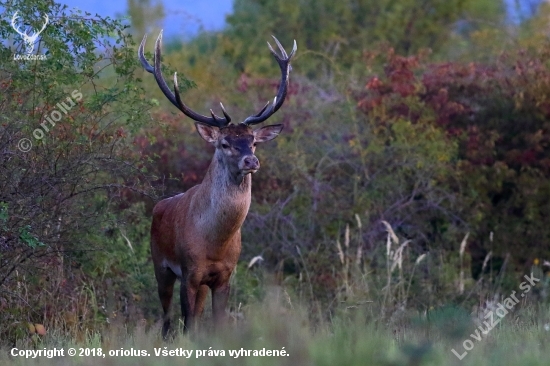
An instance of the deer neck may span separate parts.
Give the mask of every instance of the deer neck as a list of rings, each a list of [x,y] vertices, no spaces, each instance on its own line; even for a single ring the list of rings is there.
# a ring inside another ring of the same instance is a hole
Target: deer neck
[[[208,228],[207,238],[209,242],[216,243],[221,245],[237,235],[240,237],[240,229],[245,219],[249,209],[251,200],[251,174],[248,174],[243,177],[235,176],[231,173],[228,167],[224,165],[220,156],[221,152],[216,151],[215,155],[201,185],[201,192],[197,192],[203,200],[203,206],[205,210],[205,222]]]

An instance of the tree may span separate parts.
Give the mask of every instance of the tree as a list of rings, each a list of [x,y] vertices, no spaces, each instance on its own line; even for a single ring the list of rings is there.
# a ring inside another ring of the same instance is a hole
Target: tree
[[[228,17],[229,28],[227,32],[228,37],[240,40],[235,44],[231,44],[226,51],[238,68],[247,72],[253,70],[266,71],[268,56],[259,55],[250,59],[251,50],[259,49],[259,45],[265,42],[266,35],[274,34],[285,44],[289,44],[294,37],[300,46],[301,56],[307,55],[308,61],[305,71],[314,74],[319,72],[319,65],[349,67],[358,61],[365,50],[371,50],[384,42],[394,48],[398,54],[413,55],[423,48],[431,48],[435,54],[443,51],[450,46],[454,47],[472,31],[481,29],[498,27],[504,13],[503,3],[496,0],[477,1],[471,0],[401,0],[397,1],[349,0],[335,2],[330,0],[282,1],[258,0],[236,0],[233,14]]]
[[[0,35],[5,39],[11,39],[11,47],[0,43],[0,185],[0,306],[4,315],[0,320],[2,331],[10,334],[13,329],[6,326],[14,322],[61,313],[73,306],[71,288],[77,287],[77,268],[88,262],[86,253],[92,250],[104,250],[103,244],[96,239],[109,226],[117,227],[118,220],[112,215],[113,205],[130,190],[148,193],[147,179],[126,154],[131,142],[130,137],[146,121],[145,114],[150,105],[141,98],[142,91],[137,80],[132,75],[137,63],[132,40],[125,32],[126,27],[121,22],[88,14],[67,12],[66,7],[50,1],[0,1],[7,14],[18,12],[21,21],[37,30],[47,14],[49,23],[40,36],[34,52],[46,55],[46,60],[14,61],[14,54],[21,53],[23,41],[15,32],[6,16],[0,21]],[[33,297],[23,299],[19,287],[23,282]],[[46,303],[40,294],[48,290],[56,301]],[[36,312],[43,307],[45,313]]]

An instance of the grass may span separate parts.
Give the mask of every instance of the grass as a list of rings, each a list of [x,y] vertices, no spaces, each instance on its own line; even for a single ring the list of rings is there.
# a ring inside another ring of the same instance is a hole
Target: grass
[[[192,336],[179,334],[170,342],[162,342],[158,325],[146,330],[140,327],[130,330],[122,326],[112,326],[101,332],[89,333],[80,341],[66,338],[63,334],[52,331],[43,337],[35,336],[18,341],[16,347],[22,350],[64,348],[66,353],[68,348],[101,348],[106,357],[72,357],[28,359],[8,356],[12,349],[5,346],[0,354],[0,364],[8,366],[26,365],[267,365],[439,365],[547,365],[550,357],[548,322],[550,318],[550,308],[523,307],[505,316],[497,327],[477,341],[470,337],[477,327],[475,320],[466,310],[451,306],[435,309],[425,314],[407,313],[391,320],[381,321],[369,307],[375,304],[366,304],[364,308],[343,309],[329,320],[314,320],[307,308],[288,303],[281,288],[270,289],[263,301],[245,308],[243,318],[221,329],[213,329],[207,318],[201,323],[203,329]],[[237,358],[229,354],[230,350],[237,351],[242,350],[269,350],[284,351],[289,356],[242,356]],[[108,356],[109,352],[133,349],[147,351],[150,357],[124,357]],[[179,356],[155,356],[155,351],[169,350],[193,350],[191,357]],[[460,355],[464,352],[463,342],[467,339],[472,340],[473,348],[461,361],[452,352],[453,347]],[[218,356],[208,356],[209,352],[218,351]],[[197,358],[197,351],[202,351],[203,356]]]
[[[248,271],[238,269],[232,280],[233,288],[238,290],[230,308],[237,309],[232,315],[232,321],[221,328],[215,328],[208,317],[202,321],[200,331],[189,336],[176,331],[172,341],[164,342],[160,336],[160,321],[154,324],[138,319],[129,319],[133,327],[121,321],[86,330],[86,322],[50,323],[46,335],[18,335],[15,347],[20,350],[64,349],[65,357],[49,358],[42,356],[34,359],[10,356],[13,346],[6,346],[7,340],[0,340],[0,365],[12,366],[21,365],[244,365],[384,365],[547,365],[550,358],[550,305],[544,300],[550,279],[536,265],[532,269],[536,276],[543,280],[486,334],[479,333],[488,311],[510,294],[509,289],[502,287],[502,280],[488,281],[464,279],[465,258],[464,251],[467,235],[460,246],[459,261],[445,264],[449,261],[433,253],[411,257],[407,252],[407,241],[401,241],[387,223],[388,234],[382,255],[386,260],[379,265],[380,272],[373,266],[361,270],[360,265],[363,254],[359,251],[348,226],[345,231],[343,245],[336,241],[335,250],[338,256],[340,269],[340,290],[329,308],[313,298],[313,291],[294,294],[295,285],[275,286]],[[89,356],[67,357],[68,348],[87,351]],[[254,352],[276,351],[278,356],[254,356]],[[116,356],[125,352],[135,353],[145,352],[148,356]],[[432,285],[440,278],[442,283],[449,283],[443,288]],[[426,280],[427,268],[431,274],[430,281]],[[178,307],[175,298],[174,313]],[[359,230],[362,223],[357,219]]]

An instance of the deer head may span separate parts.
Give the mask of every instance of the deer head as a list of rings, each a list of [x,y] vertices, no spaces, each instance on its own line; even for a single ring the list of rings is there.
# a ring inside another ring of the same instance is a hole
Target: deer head
[[[215,146],[216,150],[214,158],[222,163],[219,165],[226,168],[226,172],[232,182],[239,185],[247,174],[254,173],[260,168],[260,163],[256,156],[254,155],[256,144],[274,139],[279,134],[283,127],[281,124],[271,125],[254,130],[242,123],[237,125],[231,124],[226,127],[219,128],[199,123],[195,123],[197,130],[203,139]]]
[[[44,15],[45,22],[42,27],[39,31],[31,35],[26,34],[28,31],[23,32],[19,30],[16,24],[17,17],[17,12],[12,16],[11,24],[15,31],[22,36],[26,46],[26,53],[31,54],[34,48],[34,44],[38,37],[48,24],[49,19],[47,15],[48,14]]]

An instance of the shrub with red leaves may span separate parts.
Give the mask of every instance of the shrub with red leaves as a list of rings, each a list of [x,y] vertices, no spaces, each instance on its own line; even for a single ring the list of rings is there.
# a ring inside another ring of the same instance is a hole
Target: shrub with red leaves
[[[386,55],[384,72],[367,80],[364,89],[355,93],[358,108],[375,126],[386,127],[403,118],[414,124],[424,124],[443,130],[449,143],[458,143],[459,151],[455,165],[455,176],[447,177],[460,183],[454,187],[464,210],[463,215],[474,235],[471,250],[483,259],[490,250],[502,256],[509,253],[517,265],[529,265],[534,257],[550,257],[548,247],[544,245],[550,238],[550,229],[544,223],[550,212],[550,74],[546,59],[546,49],[534,53],[520,52],[514,55],[503,55],[491,64],[472,63],[464,64],[455,62],[433,63],[425,62],[421,56],[401,57],[391,51]],[[494,242],[489,239],[491,231],[495,236]]]

